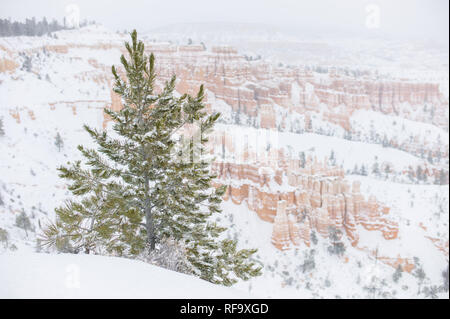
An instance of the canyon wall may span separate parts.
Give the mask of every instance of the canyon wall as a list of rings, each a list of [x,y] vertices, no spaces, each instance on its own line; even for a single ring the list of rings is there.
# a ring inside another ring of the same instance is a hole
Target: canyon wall
[[[351,187],[345,179],[342,169],[335,167],[330,167],[309,157],[304,168],[300,167],[297,161],[291,160],[286,170],[266,167],[262,168],[255,165],[217,162],[213,164],[213,172],[218,175],[217,183],[228,185],[225,200],[229,199],[236,204],[246,204],[250,210],[256,212],[261,219],[273,223],[273,230],[272,241],[275,246],[282,250],[303,244],[309,246],[311,233],[315,231],[323,237],[328,238],[330,227],[335,227],[343,231],[353,246],[357,245],[359,237],[357,227],[359,225],[370,231],[380,231],[385,239],[389,240],[397,238],[398,230],[398,224],[390,218],[389,213],[390,209],[379,202],[372,196],[367,199],[361,194],[359,182],[355,181]],[[283,180],[287,180],[287,185],[283,184]]]

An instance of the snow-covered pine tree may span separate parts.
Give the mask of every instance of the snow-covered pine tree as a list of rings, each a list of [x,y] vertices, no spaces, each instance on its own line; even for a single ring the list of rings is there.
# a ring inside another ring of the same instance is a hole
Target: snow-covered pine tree
[[[4,119],[0,118],[0,137],[5,135],[5,132],[3,126],[3,120]]]
[[[335,226],[333,225],[328,227],[329,237],[331,244],[328,248],[329,253],[341,256],[343,255],[345,251],[345,247],[343,243],[340,239],[342,235],[342,231]]]
[[[0,244],[1,242],[5,249],[6,248],[8,247],[9,235],[9,234],[6,229],[0,228]]]
[[[300,166],[301,168],[305,168],[306,163],[306,159],[305,154],[303,151],[299,153],[300,161]]]
[[[132,42],[124,44],[129,54],[129,60],[122,55],[121,59],[126,79],[121,78],[114,66],[112,70],[115,80],[114,91],[122,97],[123,108],[117,112],[106,108],[104,112],[112,118],[114,134],[98,131],[87,126],[84,127],[97,145],[97,150],[78,147],[85,159],[83,166],[79,161],[60,168],[60,176],[70,182],[69,190],[81,200],[68,202],[56,210],[57,221],[43,232],[42,244],[54,246],[60,241],[69,240],[72,247],[98,253],[106,252],[118,255],[133,256],[154,251],[158,242],[168,237],[185,244],[188,259],[195,274],[204,279],[216,283],[231,285],[239,278],[246,280],[259,274],[261,268],[251,259],[256,250],[237,250],[237,241],[220,238],[225,229],[215,224],[212,219],[220,210],[221,197],[225,191],[225,187],[213,188],[210,182],[216,177],[210,173],[210,165],[206,160],[205,147],[207,135],[221,114],[206,115],[204,101],[203,85],[195,97],[185,94],[180,97],[174,97],[175,75],[158,94],[155,89],[155,70],[153,53],[148,58],[144,53],[144,43],[137,40],[137,34],[135,30],[131,34]],[[201,135],[197,145],[193,145],[193,139],[189,140],[190,160],[181,160],[184,149],[179,141],[183,126],[196,122],[200,129]]]
[[[330,156],[329,159],[329,165],[334,166],[336,166],[336,160],[334,150],[331,150]]]
[[[20,214],[16,216],[15,225],[20,228],[21,228],[25,231],[27,238],[28,236],[28,230],[33,230],[33,227],[30,220],[24,211],[22,210]]]
[[[378,162],[375,161],[372,167],[372,173],[376,175],[377,176],[379,176],[380,171],[379,170],[379,166]]]
[[[360,175],[365,176],[367,176],[367,171],[365,166],[364,163],[361,167],[360,171]]]
[[[442,274],[443,283],[442,288],[444,292],[448,292],[449,290],[449,267],[448,264],[446,270],[443,271]]]
[[[63,149],[64,143],[64,142],[59,132],[58,131],[55,137],[55,143],[54,143],[55,145],[58,149],[58,151],[61,151],[62,147]]]
[[[402,275],[403,270],[401,265],[399,264],[396,269],[393,275],[393,280],[396,284],[398,282]]]

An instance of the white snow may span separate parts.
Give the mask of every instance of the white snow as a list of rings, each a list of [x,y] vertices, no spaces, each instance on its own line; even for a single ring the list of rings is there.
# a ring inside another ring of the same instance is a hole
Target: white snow
[[[107,257],[92,255],[81,255],[62,254],[58,255],[29,253],[7,253],[0,256],[0,298],[142,298],[160,299],[165,298],[199,298],[203,299],[226,298],[252,298],[252,296],[235,289],[212,284],[198,278],[164,269],[139,261],[115,257]]]

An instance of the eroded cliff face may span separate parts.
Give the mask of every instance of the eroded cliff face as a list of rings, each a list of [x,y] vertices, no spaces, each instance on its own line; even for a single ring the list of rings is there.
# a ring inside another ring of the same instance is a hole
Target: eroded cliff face
[[[345,132],[347,138],[357,141],[368,138],[380,144],[384,133],[383,128],[375,127],[373,132],[365,132],[352,121],[353,115],[359,111],[372,111],[376,113],[395,116],[423,123],[429,123],[448,131],[448,98],[441,93],[438,83],[423,83],[405,79],[380,79],[377,75],[366,73],[356,76],[349,75],[331,68],[326,74],[314,72],[309,67],[299,66],[279,66],[263,60],[249,61],[233,48],[226,46],[207,48],[201,45],[178,46],[159,43],[147,43],[146,50],[155,54],[157,61],[158,75],[163,81],[168,79],[174,74],[178,75],[177,90],[194,94],[203,83],[213,100],[205,99],[211,109],[215,108],[214,103],[218,100],[223,101],[230,109],[220,111],[227,114],[228,122],[260,128],[274,129],[293,132],[312,132],[323,134],[330,130],[336,135]],[[94,50],[126,54],[121,41],[99,41],[92,43],[57,41],[25,48],[17,53],[12,47],[0,46],[0,72],[12,72],[21,66],[23,56],[35,56],[44,53],[60,56],[69,55],[73,62],[84,58],[73,53]],[[420,155],[425,150],[433,155],[448,156],[448,143],[443,144],[426,138],[412,131],[406,139],[396,135],[385,137],[387,144],[415,155]],[[74,76],[78,79],[85,81],[91,80],[110,90],[112,78],[109,63],[98,58],[90,57],[88,61],[93,70],[80,72]],[[111,107],[115,108],[121,103],[111,94]],[[33,65],[32,72],[39,74],[39,68]]]
[[[278,248],[282,250],[303,244],[309,246],[311,232],[315,231],[323,237],[328,238],[328,232],[330,225],[342,230],[354,247],[357,245],[359,237],[357,229],[358,224],[368,230],[380,231],[386,240],[395,239],[398,233],[398,224],[389,217],[389,208],[379,202],[372,196],[361,195],[359,182],[355,181],[351,187],[345,179],[342,169],[331,167],[313,160],[309,159],[302,169],[297,161],[291,160],[286,170],[265,167],[262,169],[254,165],[225,163],[214,163],[214,171],[218,176],[218,183],[228,185],[225,200],[231,199],[235,204],[242,204],[247,205],[249,209],[257,213],[260,218],[273,223],[272,243]]]
[[[267,166],[260,167],[256,165],[218,162],[213,164],[213,171],[218,177],[216,185],[228,185],[227,190],[224,196],[224,200],[229,200],[238,205],[244,205],[251,211],[255,212],[261,219],[272,223],[271,243],[281,251],[299,248],[312,247],[312,236],[321,236],[325,241],[329,240],[329,232],[331,228],[340,230],[339,235],[344,237],[355,249],[363,252],[386,265],[396,269],[400,266],[402,270],[411,273],[417,265],[412,257],[402,255],[400,250],[394,255],[384,255],[373,249],[359,243],[361,230],[380,233],[383,239],[387,241],[397,241],[396,245],[400,245],[399,238],[400,226],[391,212],[391,208],[376,199],[373,195],[361,193],[360,182],[354,181],[350,184],[346,179],[342,169],[333,167],[309,158],[303,168],[299,166],[299,162],[292,159],[285,169],[279,168],[275,169]],[[448,256],[448,239],[429,238],[433,243],[444,255]]]
[[[147,52],[153,52],[158,60],[160,75],[168,77],[176,73],[180,80],[178,87],[181,91],[194,92],[202,82],[218,98],[230,105],[233,111],[240,111],[250,117],[259,117],[261,128],[275,128],[278,123],[287,126],[287,118],[278,118],[275,109],[278,105],[289,113],[297,113],[304,114],[310,112],[321,113],[325,120],[341,126],[347,130],[351,130],[349,119],[354,111],[368,109],[385,114],[397,115],[413,120],[435,124],[448,129],[448,120],[443,115],[448,114],[448,101],[441,93],[437,83],[418,83],[406,80],[379,80],[369,76],[352,77],[341,74],[332,69],[327,76],[320,76],[305,67],[281,67],[262,61],[249,62],[231,47],[214,47],[208,52],[201,46],[174,46],[148,45]],[[434,115],[430,118],[420,112],[425,103],[434,108]]]
[[[7,72],[12,72],[16,69],[18,65],[13,60],[5,59],[0,59],[0,73]]]
[[[406,132],[404,137],[398,134],[386,134],[385,128],[374,126],[370,131],[355,124],[353,117],[358,111],[368,111],[434,125],[448,132],[448,99],[440,91],[438,83],[418,83],[404,79],[390,80],[378,79],[374,76],[364,75],[357,77],[345,75],[332,70],[326,75],[316,73],[304,67],[280,67],[264,61],[248,61],[234,49],[229,47],[213,47],[207,51],[202,45],[176,46],[150,43],[146,46],[147,51],[156,54],[158,73],[162,80],[167,80],[175,73],[178,79],[176,88],[180,92],[195,94],[201,84],[204,84],[208,94],[205,101],[210,108],[223,113],[223,120],[228,123],[295,133],[309,132],[323,134],[341,135],[350,140],[386,144],[417,156],[436,156],[447,157],[449,152],[448,143],[442,143],[438,140],[431,140],[422,134],[413,130]],[[110,87],[109,68],[93,60],[91,64],[103,70],[107,76],[103,82]],[[120,107],[120,103],[111,92],[112,108]],[[223,101],[227,109],[217,108],[216,101]],[[430,176],[437,173],[430,168]],[[120,47],[114,48],[125,53]]]

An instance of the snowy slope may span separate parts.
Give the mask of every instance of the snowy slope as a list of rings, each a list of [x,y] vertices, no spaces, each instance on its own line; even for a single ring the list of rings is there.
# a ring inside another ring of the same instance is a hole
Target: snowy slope
[[[224,298],[251,298],[251,296],[236,289],[215,285],[194,277],[164,269],[138,261],[123,258],[107,257],[91,255],[78,255],[62,254],[58,255],[42,254],[35,254],[9,253],[0,255],[0,298],[158,298],[199,298],[203,299]]]
[[[423,295],[418,295],[419,287],[418,281],[413,274],[403,272],[397,283],[393,279],[394,269],[367,254],[365,245],[379,249],[380,254],[394,252],[403,251],[420,255],[427,276],[422,287],[429,285],[436,285],[442,282],[440,265],[445,266],[446,258],[437,252],[430,242],[422,242],[419,236],[408,237],[413,241],[404,247],[397,247],[405,242],[394,241],[388,242],[382,239],[381,233],[360,230],[362,235],[361,242],[355,250],[345,239],[346,250],[343,257],[331,256],[327,251],[330,242],[317,235],[317,243],[312,243],[310,248],[303,245],[288,251],[280,251],[270,244],[270,238],[272,231],[272,224],[261,220],[255,213],[248,210],[245,205],[236,205],[227,200],[223,205],[225,217],[220,219],[229,229],[229,236],[239,238],[241,247],[258,247],[257,258],[264,262],[263,275],[248,282],[239,282],[235,287],[239,289],[272,298],[423,298]],[[448,298],[448,292],[441,292],[435,297],[442,298]],[[410,231],[415,228],[411,227],[404,236],[411,236]],[[309,260],[309,266],[305,267]]]

